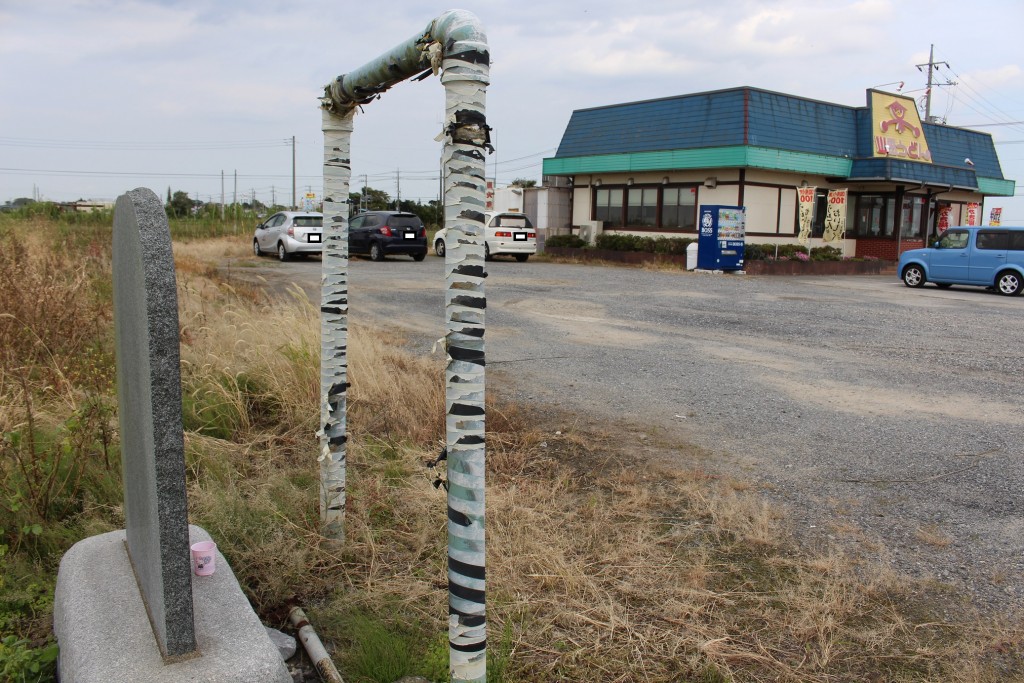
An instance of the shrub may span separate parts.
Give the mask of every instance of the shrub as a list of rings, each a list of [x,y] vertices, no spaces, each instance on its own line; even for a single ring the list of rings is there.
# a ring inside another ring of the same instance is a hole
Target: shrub
[[[573,248],[584,248],[588,246],[588,243],[577,235],[555,235],[545,239],[545,247],[549,247],[556,248],[560,247]]]
[[[842,250],[838,248],[830,246],[824,246],[820,247],[811,248],[810,258],[814,261],[838,261],[842,260]]]
[[[745,246],[744,257],[746,261],[763,260],[769,257],[767,249],[768,245],[747,243]],[[774,256],[774,247],[771,251],[771,256]]]
[[[690,238],[651,237],[638,235],[614,233],[602,233],[597,237],[596,244],[597,248],[614,251],[640,252],[664,254],[685,255],[687,246],[697,240]]]

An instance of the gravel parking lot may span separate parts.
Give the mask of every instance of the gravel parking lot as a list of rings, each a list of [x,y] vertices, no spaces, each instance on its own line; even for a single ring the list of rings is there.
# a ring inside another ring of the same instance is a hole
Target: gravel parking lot
[[[1022,509],[1024,474],[1024,297],[1008,298],[975,288],[909,290],[893,276],[843,277],[752,277],[498,260],[488,265],[488,386],[612,426],[628,422],[662,443],[692,443],[702,448],[700,456],[680,449],[679,464],[721,471],[753,483],[771,499],[788,507],[794,532],[807,543],[831,542],[876,557],[911,577],[935,579],[970,598],[978,607],[1019,617],[1024,604]],[[351,261],[351,318],[395,326],[425,352],[443,332],[443,263],[432,255],[423,264],[397,258],[381,263]],[[319,260],[282,264],[260,261],[258,268],[232,268],[231,276],[261,276],[272,283],[294,282],[314,293],[319,283]],[[635,428],[623,435],[636,441]]]

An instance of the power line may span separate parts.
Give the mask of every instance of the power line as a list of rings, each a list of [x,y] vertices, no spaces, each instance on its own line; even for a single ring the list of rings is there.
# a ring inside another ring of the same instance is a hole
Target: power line
[[[283,146],[291,144],[291,139],[220,141],[191,141],[169,142],[139,141],[94,141],[4,137],[0,135],[0,146],[48,149],[75,149],[121,151],[187,151],[233,149],[259,149]]]
[[[1007,121],[1005,122],[1000,122],[977,124],[965,124],[960,127],[971,128],[991,127],[1011,125],[1024,125],[1024,121]]]
[[[127,177],[174,177],[197,178],[220,178],[220,172],[212,173],[153,172],[96,171],[84,170],[50,169],[6,168],[0,167],[0,173],[33,173],[45,175],[72,176]],[[245,179],[265,179],[292,178],[291,174],[241,174],[237,177]],[[322,175],[298,175],[297,178],[320,179]]]

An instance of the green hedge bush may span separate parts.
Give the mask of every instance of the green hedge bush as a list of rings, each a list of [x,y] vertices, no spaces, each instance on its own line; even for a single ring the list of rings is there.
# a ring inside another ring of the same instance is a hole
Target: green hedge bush
[[[628,234],[608,233],[601,233],[596,240],[596,248],[604,250],[642,252],[664,254],[685,255],[687,246],[697,240],[690,238],[680,238],[652,237]]]
[[[839,261],[843,260],[842,251],[838,248],[830,246],[812,247],[808,258],[806,246],[796,244],[758,244],[746,243],[745,248],[745,260],[749,261],[760,260],[801,260],[824,261]]]
[[[586,248],[589,244],[577,235],[555,235],[547,238],[544,243],[546,247]]]

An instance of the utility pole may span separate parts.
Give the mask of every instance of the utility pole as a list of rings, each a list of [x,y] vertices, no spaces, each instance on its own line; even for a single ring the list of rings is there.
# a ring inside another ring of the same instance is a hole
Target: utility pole
[[[400,190],[400,169],[396,169],[396,211],[400,211],[400,199],[401,195]]]
[[[222,168],[221,175],[221,207],[220,205],[221,221],[223,222],[225,218],[225,193],[224,176],[224,172]]]
[[[237,197],[238,193],[237,182],[237,169],[235,169],[234,174],[233,208],[234,228],[234,232],[238,233],[237,232],[238,224],[237,226],[238,216],[238,208]]]
[[[944,65],[949,69],[949,65],[946,61],[934,62],[934,44],[930,45],[929,61],[925,64],[920,64],[916,65],[917,69],[923,72],[923,67],[927,67],[927,80],[925,114],[924,122],[929,123],[934,123],[931,114],[931,106],[933,82],[933,72],[937,72],[940,65]],[[936,83],[933,85],[956,85],[956,83],[947,79],[946,83],[940,84]]]
[[[294,135],[291,139],[292,147],[292,210],[297,210],[296,195],[296,140]]]

